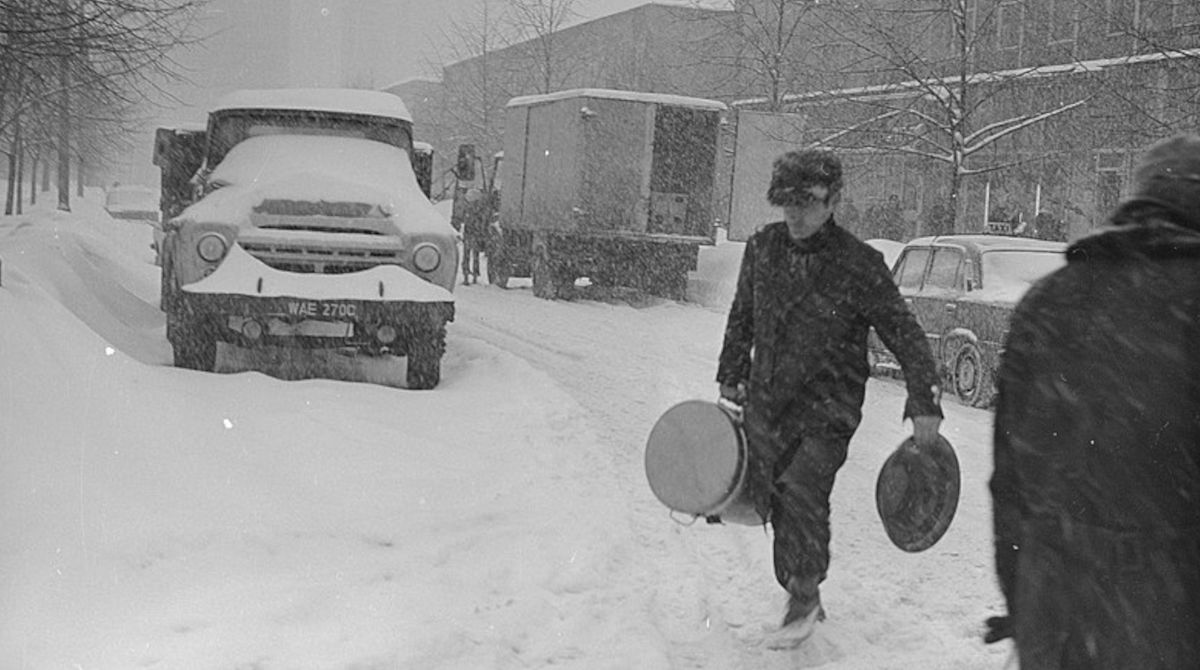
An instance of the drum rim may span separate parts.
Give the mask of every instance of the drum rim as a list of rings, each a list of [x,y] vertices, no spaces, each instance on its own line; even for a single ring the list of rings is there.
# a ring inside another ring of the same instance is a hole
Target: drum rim
[[[730,483],[725,486],[717,501],[708,505],[708,510],[681,509],[675,505],[684,506],[676,501],[666,501],[655,484],[654,479],[649,476],[650,449],[652,442],[648,439],[644,458],[647,477],[652,492],[659,501],[673,511],[698,517],[703,516],[718,516],[732,505],[738,499],[736,493],[744,487],[749,467],[748,458],[748,449],[745,432],[741,422],[735,414],[718,403],[703,400],[693,399],[677,403],[663,413],[655,424],[655,428],[672,412],[684,406],[704,407],[706,412],[713,408],[717,409],[730,425],[737,447],[734,470],[731,474]],[[654,435],[653,428],[650,437]]]
[[[940,470],[952,476],[950,483],[939,497],[939,504],[932,516],[932,522],[923,524],[913,533],[904,532],[911,529],[897,528],[895,523],[889,521],[882,503],[884,476],[904,455],[903,450],[912,446],[913,438],[909,437],[889,455],[880,471],[876,484],[876,506],[888,537],[897,547],[909,552],[918,552],[930,548],[940,540],[948,530],[956,514],[961,492],[961,472],[956,452],[950,442],[940,434],[935,448],[925,453]]]

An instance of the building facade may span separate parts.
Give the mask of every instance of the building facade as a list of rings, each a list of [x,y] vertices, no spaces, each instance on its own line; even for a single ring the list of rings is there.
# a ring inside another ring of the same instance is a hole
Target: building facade
[[[856,178],[849,192],[860,214],[859,235],[876,236],[879,212],[899,206],[904,223],[900,237],[951,231],[1012,230],[1073,239],[1102,224],[1125,191],[1132,165],[1145,145],[1174,132],[1200,129],[1200,4],[1192,0],[959,0],[950,2],[878,0],[852,15],[830,2],[805,25],[814,34],[838,35],[827,47],[826,70],[811,80],[819,85],[787,95],[784,109],[803,120],[797,143],[823,143],[846,152]],[[765,109],[766,98],[735,101],[736,108]],[[744,0],[775,5],[778,0]]]

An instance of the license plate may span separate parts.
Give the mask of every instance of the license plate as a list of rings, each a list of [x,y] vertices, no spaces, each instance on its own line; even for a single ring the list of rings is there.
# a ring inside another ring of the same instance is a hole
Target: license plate
[[[352,323],[314,320],[305,320],[294,324],[285,322],[278,319],[271,319],[268,323],[268,334],[278,336],[342,337],[349,337],[353,335],[354,329]]]
[[[298,317],[318,319],[354,319],[357,315],[357,305],[353,303],[317,301],[309,300],[287,300],[284,305],[285,314],[291,317]]]

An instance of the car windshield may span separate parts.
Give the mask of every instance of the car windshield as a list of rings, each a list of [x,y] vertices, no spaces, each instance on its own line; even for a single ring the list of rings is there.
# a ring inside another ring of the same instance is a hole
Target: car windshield
[[[988,291],[1024,290],[1035,281],[1064,265],[1066,261],[1064,254],[1060,251],[1007,250],[985,251],[981,256],[984,289]]]

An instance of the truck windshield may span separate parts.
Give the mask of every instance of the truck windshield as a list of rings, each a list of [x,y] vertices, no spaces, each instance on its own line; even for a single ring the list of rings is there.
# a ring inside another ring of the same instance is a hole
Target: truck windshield
[[[340,114],[307,110],[233,110],[215,115],[211,121],[207,157],[209,167],[215,167],[233,146],[249,137],[275,134],[345,136],[382,142],[402,149],[411,155],[413,150],[411,124],[404,120],[372,116]]]

